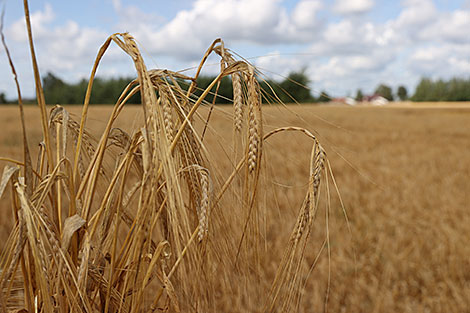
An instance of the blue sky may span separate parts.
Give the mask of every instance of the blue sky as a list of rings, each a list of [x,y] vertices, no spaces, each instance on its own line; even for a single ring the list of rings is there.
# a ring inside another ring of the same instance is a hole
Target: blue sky
[[[34,35],[40,68],[43,75],[49,70],[70,83],[88,77],[98,49],[111,33],[128,31],[135,36],[145,57],[148,68],[166,68],[180,70],[195,66],[211,42],[219,36],[224,40],[226,46],[249,60],[274,79],[281,79],[291,71],[305,69],[312,82],[310,86],[316,96],[323,89],[335,96],[354,95],[359,87],[368,95],[380,82],[394,87],[403,84],[412,92],[422,76],[435,78],[470,77],[470,0],[406,0],[402,1],[368,0],[302,0],[298,1],[264,0],[181,0],[167,1],[145,0],[137,1],[115,0],[91,1],[50,1],[34,0],[30,4]],[[24,25],[22,1],[2,0],[5,9],[4,32],[17,69],[23,93],[27,96],[34,95],[33,78]],[[128,57],[116,47],[111,47],[100,67],[98,74],[105,77],[134,75],[134,69]],[[0,92],[5,92],[9,98],[17,97],[4,51],[0,47]],[[219,67],[214,57],[205,70],[207,74],[214,74]]]

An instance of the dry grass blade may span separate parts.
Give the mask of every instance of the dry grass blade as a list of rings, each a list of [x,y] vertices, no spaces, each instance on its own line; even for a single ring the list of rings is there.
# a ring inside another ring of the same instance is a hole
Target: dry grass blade
[[[50,142],[50,135],[47,123],[48,118],[47,117],[46,104],[40,76],[35,51],[30,18],[28,1],[24,0],[24,8],[29,44],[33,66],[35,81],[37,102],[40,109],[41,115],[41,119],[43,130],[44,139],[46,147],[47,161],[49,166],[53,168],[52,148]]]
[[[65,221],[63,234],[62,232],[61,246],[63,250],[67,250],[70,244],[70,242],[74,233],[78,231],[79,229],[85,225],[86,221],[82,219],[79,215],[75,215],[68,217]]]
[[[3,46],[5,50],[13,76],[15,83],[17,91],[18,97],[18,105],[20,113],[21,125],[22,129],[23,149],[23,155],[25,167],[25,179],[27,191],[28,195],[31,195],[32,189],[32,185],[33,173],[31,159],[28,142],[26,131],[26,127],[25,123],[24,112],[22,97],[17,75],[15,67],[12,59],[4,36],[3,30],[4,8],[2,11],[0,22],[0,34]],[[1,192],[0,195],[1,198]]]
[[[10,166],[6,165],[4,169],[1,181],[0,182],[0,196],[1,198],[3,194],[8,183],[11,179],[14,174],[19,171],[20,168],[17,166]]]
[[[46,276],[46,272],[44,271],[45,265],[45,257],[38,244],[37,240],[40,236],[37,230],[37,223],[34,221],[32,209],[25,193],[24,188],[20,183],[15,183],[22,210],[22,215],[26,225],[26,230],[27,238],[33,260],[36,283],[38,284],[37,291],[45,310],[52,312],[53,306],[50,296],[52,293],[50,286],[50,282]]]

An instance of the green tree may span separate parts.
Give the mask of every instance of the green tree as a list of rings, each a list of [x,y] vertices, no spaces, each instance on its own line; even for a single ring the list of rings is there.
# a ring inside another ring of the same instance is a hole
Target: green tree
[[[448,83],[448,93],[449,95],[447,101],[469,101],[470,99],[470,78],[466,80],[465,79],[453,78]]]
[[[3,93],[0,93],[0,104],[4,104],[8,103],[6,97],[5,93],[1,92]]]
[[[415,101],[430,101],[430,96],[433,86],[433,82],[428,78],[422,78],[418,85],[417,86],[414,95],[412,96],[412,100]]]
[[[43,79],[43,87],[46,103],[51,104],[66,104],[68,103],[65,99],[69,93],[68,92],[68,85],[63,81],[59,78],[50,72],[49,71]]]
[[[285,94],[279,84],[280,83],[273,80],[266,79],[268,80],[263,80],[259,81],[260,87],[262,91],[262,101],[265,103],[276,103],[280,101],[284,102]],[[291,102],[292,100],[288,101]]]
[[[323,103],[331,101],[331,97],[325,92],[327,91],[321,91],[320,95],[317,100],[318,102],[322,102]]]
[[[399,86],[397,90],[397,94],[398,98],[402,101],[404,101],[408,99],[408,95],[406,87],[402,86]]]
[[[416,88],[415,92],[411,99],[414,101],[470,101],[470,79],[457,78],[453,78],[447,81],[441,79],[434,81],[428,78],[422,78],[420,82]]]
[[[358,89],[356,93],[356,95],[355,100],[359,102],[361,102],[363,100],[364,96],[361,89]]]
[[[218,91],[217,88],[217,84],[212,88],[210,93],[206,96],[205,100],[209,103],[213,103],[214,95],[217,89],[217,96],[215,103],[220,104],[225,103],[229,103],[233,97],[232,83],[230,77],[223,77],[220,82],[220,85]],[[196,81],[197,85],[197,89],[194,92],[195,95],[199,97],[205,89],[207,89],[216,77],[214,76],[199,76]]]
[[[440,79],[435,82],[434,81],[434,86],[431,91],[431,99],[433,99],[433,101],[446,101],[448,97],[447,87],[447,83],[441,79]]]
[[[43,88],[47,104],[78,104],[83,103],[88,84],[87,80],[83,79],[77,83],[73,84],[66,83],[63,80],[51,73],[48,73],[43,79]],[[114,104],[128,83],[134,79],[128,77],[107,79],[96,77],[94,81],[90,99],[90,104]],[[128,103],[140,103],[140,97],[138,93],[129,99]]]
[[[280,96],[281,100],[286,103],[291,102],[308,102],[313,100],[308,86],[310,82],[308,77],[305,72],[305,69],[297,72],[291,72],[286,79],[279,84],[283,91]]]
[[[375,94],[379,95],[390,101],[394,100],[393,99],[392,88],[384,84],[381,84],[376,88],[375,93]]]

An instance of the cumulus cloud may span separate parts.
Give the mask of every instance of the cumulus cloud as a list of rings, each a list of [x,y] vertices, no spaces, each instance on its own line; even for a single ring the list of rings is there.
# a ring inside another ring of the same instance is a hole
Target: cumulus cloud
[[[414,40],[426,40],[429,36],[428,28],[438,19],[439,13],[432,0],[409,0],[404,2],[404,7],[399,15],[393,22],[393,27],[397,29],[403,36],[407,36]]]
[[[40,70],[44,73],[50,71],[67,80],[76,80],[88,76],[98,49],[104,41],[108,35],[102,30],[80,26],[76,21],[70,20],[66,21],[62,24],[56,23],[57,15],[50,4],[46,4],[42,9],[31,12],[31,20],[38,61],[40,66]],[[20,18],[5,28],[5,35],[10,46],[10,50],[17,70],[19,74],[20,81],[26,96],[32,96],[34,88],[34,81],[31,75],[31,67],[26,28],[24,18]],[[13,81],[4,81],[6,86],[11,85]],[[6,90],[14,90],[12,87]],[[6,79],[11,80],[7,76]]]
[[[415,50],[411,55],[408,61],[408,67],[416,73],[420,73],[421,75],[436,78],[449,78],[456,75],[470,75],[470,60],[468,57],[470,54],[470,43],[463,45],[457,45],[453,44],[447,45],[436,45],[436,44]]]
[[[142,29],[144,25],[150,25],[152,29],[156,29],[162,25],[166,20],[165,18],[157,14],[150,12],[146,12],[142,10],[138,7],[134,5],[129,5],[123,6],[120,0],[112,0],[114,10],[119,20],[116,26],[121,31],[127,31],[133,33]]]
[[[403,9],[397,18],[389,21],[387,24],[394,32],[400,36],[402,42],[406,41],[409,46],[419,47],[419,44],[440,42],[446,44],[456,43],[463,44],[470,42],[470,36],[467,31],[470,27],[470,8],[465,9],[463,8],[454,10],[449,12],[445,11],[439,11],[432,0],[408,0],[403,3]]]
[[[137,18],[132,21],[131,29],[135,37],[146,43],[146,48],[153,53],[175,55],[188,61],[201,57],[201,51],[205,50],[214,39],[219,37],[234,43],[247,43],[257,45],[266,45],[300,43],[307,42],[316,38],[321,23],[316,16],[322,6],[320,0],[302,0],[297,3],[291,12],[287,12],[279,0],[196,0],[191,8],[178,12],[174,18],[162,25],[147,22]],[[123,7],[118,0],[114,0],[116,12],[127,11],[131,7]]]
[[[395,62],[396,57],[394,53],[388,52],[381,50],[376,50],[368,53],[347,55],[333,55],[325,61],[315,62],[314,66],[309,67],[309,75],[312,79],[314,86],[318,86],[322,89],[331,90],[336,93],[339,92],[352,91],[351,88],[365,87],[370,90],[377,84],[379,73],[383,73],[387,71],[390,66]]]
[[[470,61],[468,57],[470,53],[470,37],[467,31],[470,27],[470,10],[463,8],[451,11],[439,11],[431,0],[410,0],[402,2],[402,9],[398,15],[382,23],[358,19],[353,16],[347,16],[334,22],[330,22],[324,29],[319,40],[310,45],[306,50],[313,56],[309,73],[313,80],[325,88],[330,88],[344,93],[352,85],[372,90],[379,81],[388,82],[393,86],[394,84],[416,82],[423,76],[441,77],[448,78],[461,75],[470,75]]]
[[[38,54],[45,56],[41,59],[43,66],[52,70],[72,69],[77,64],[83,63],[83,59],[92,57],[96,55],[97,49],[104,41],[108,35],[105,32],[94,28],[81,27],[77,22],[70,20],[61,25],[52,26],[56,16],[50,4],[46,4],[43,10],[36,11],[31,14],[31,20],[35,44],[41,52]],[[13,23],[7,30],[6,33],[11,40],[20,44],[25,44],[27,40],[26,26],[23,17]]]
[[[262,44],[273,42],[278,38],[276,33],[280,22],[283,18],[278,1],[264,0],[243,0],[239,1],[229,0],[206,0],[204,1],[196,1],[192,9],[180,11],[174,19],[153,35],[155,39],[153,48],[157,51],[163,51],[173,49],[176,54],[179,50],[188,51],[195,50],[199,52],[218,36],[232,41],[247,41]]]
[[[374,0],[337,0],[333,8],[335,12],[345,15],[356,14],[360,14],[365,13],[369,11],[373,8],[374,4]]]
[[[457,75],[470,75],[470,35],[470,7],[468,1],[456,10],[440,10],[432,0],[406,0],[397,4],[399,13],[384,20],[378,20],[363,14],[375,9],[375,2],[371,0],[336,0],[331,11],[321,0],[300,0],[288,9],[281,0],[195,0],[190,6],[171,17],[164,17],[120,0],[112,0],[116,21],[111,30],[81,26],[77,20],[60,20],[52,6],[48,4],[31,14],[35,38],[42,69],[62,73],[74,73],[75,77],[87,75],[99,47],[111,31],[129,31],[134,35],[145,54],[149,54],[162,65],[161,59],[170,60],[179,68],[190,67],[196,63],[213,40],[218,37],[223,38],[228,46],[248,57],[261,54],[266,56],[253,60],[255,64],[269,71],[285,76],[291,71],[307,67],[307,71],[316,87],[330,89],[334,93],[340,94],[359,87],[372,89],[379,80],[385,82],[394,80],[398,83],[417,81],[422,75],[443,77]],[[28,61],[26,44],[27,40],[23,18],[9,25],[6,29],[7,38],[19,47]],[[115,47],[105,60],[110,58],[114,61],[102,68],[101,73],[118,73],[117,64],[127,58]],[[24,67],[30,71],[28,62]]]
[[[298,30],[310,30],[314,29],[319,26],[319,22],[317,17],[317,13],[324,7],[320,1],[310,0],[303,0],[298,3],[293,10],[292,15],[292,22]]]
[[[462,44],[470,42],[470,34],[468,30],[470,29],[470,9],[468,10],[456,10],[452,12],[443,14],[440,15],[435,22],[430,25],[423,31],[425,36],[429,40],[438,40],[446,42],[462,43]]]
[[[297,56],[294,58],[285,56],[279,51],[273,51],[264,56],[257,58],[254,63],[261,71],[266,73],[266,75],[271,76],[275,79],[279,79],[287,76],[290,72],[294,71],[298,71],[302,69],[305,65],[307,60],[305,57]]]
[[[400,41],[401,37],[396,32],[393,28],[388,25],[377,25],[370,22],[363,22],[359,20],[342,20],[335,23],[330,23],[323,32],[319,40],[310,45],[308,51],[314,55],[319,56],[350,56],[359,55],[372,56],[375,51],[380,50],[388,55],[387,51],[396,51],[401,45]]]
[[[52,6],[47,2],[43,10],[36,11],[30,14],[31,25],[34,30],[34,36],[36,40],[40,40],[46,38],[50,36],[50,32],[47,28],[47,24],[51,23],[55,17]],[[10,35],[13,40],[21,42],[27,42],[28,38],[27,37],[26,28],[24,18],[20,18],[11,25],[7,31],[7,34]]]

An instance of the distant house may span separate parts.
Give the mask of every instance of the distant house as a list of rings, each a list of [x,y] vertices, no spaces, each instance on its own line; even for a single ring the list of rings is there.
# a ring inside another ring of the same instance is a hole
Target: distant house
[[[372,95],[368,96],[364,96],[362,101],[360,102],[356,101],[354,98],[350,97],[342,97],[334,98],[331,103],[338,104],[342,104],[351,106],[360,105],[369,105],[380,106],[388,104],[389,102],[387,99],[379,95]]]
[[[357,104],[357,102],[354,98],[348,97],[342,97],[338,98],[335,98],[331,101],[337,104],[344,104],[348,105],[353,106]]]
[[[379,95],[372,95],[370,96],[365,96],[364,95],[363,102],[368,103],[372,105],[380,106],[388,104],[389,102],[387,99]]]

